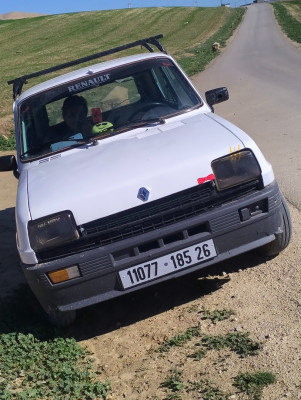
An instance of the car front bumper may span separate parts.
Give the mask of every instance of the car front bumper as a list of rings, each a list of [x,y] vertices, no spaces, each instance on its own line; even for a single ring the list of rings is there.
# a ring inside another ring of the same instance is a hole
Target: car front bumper
[[[230,202],[194,217],[154,231],[101,247],[47,262],[31,265],[22,264],[23,271],[30,286],[47,314],[54,310],[65,311],[75,310],[141,289],[145,287],[190,273],[217,263],[221,261],[264,245],[274,240],[276,234],[282,233],[283,217],[282,196],[276,182],[259,191]],[[124,289],[119,275],[120,271],[143,263],[147,263],[166,255],[177,252],[210,239],[215,243],[216,256],[188,267],[177,269],[172,273],[139,284],[135,286]],[[76,265],[79,267],[80,276],[61,283],[53,284],[49,278],[47,273]]]

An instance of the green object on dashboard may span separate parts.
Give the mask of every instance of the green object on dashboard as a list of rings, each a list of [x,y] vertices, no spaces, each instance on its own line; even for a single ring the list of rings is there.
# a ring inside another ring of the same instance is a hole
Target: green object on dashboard
[[[114,128],[112,123],[103,121],[105,122],[96,123],[92,128],[92,133],[93,135],[97,135],[103,133],[113,132]]]

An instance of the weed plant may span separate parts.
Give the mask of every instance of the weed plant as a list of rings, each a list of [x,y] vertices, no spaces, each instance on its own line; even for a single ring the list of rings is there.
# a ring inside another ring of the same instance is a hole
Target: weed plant
[[[48,327],[47,322],[43,323],[43,314],[27,286],[20,289],[15,296],[0,302],[0,396],[1,400],[54,400],[81,400],[106,399],[107,395],[110,390],[110,384],[100,382],[96,373],[91,355],[87,350],[79,346],[73,338],[66,338],[61,336],[61,332],[53,328]]]
[[[276,379],[275,375],[269,372],[256,372],[252,374],[250,373],[240,373],[235,379],[234,386],[236,386],[240,391],[248,394],[250,400],[260,400],[262,397],[263,388],[268,385],[275,383]]]
[[[12,134],[10,134],[6,139],[5,137],[0,135],[0,151],[10,150],[14,150],[16,148],[16,144],[14,135]]]
[[[202,310],[204,314],[204,319],[208,319],[211,320],[212,323],[215,324],[220,321],[222,321],[228,319],[233,315],[235,315],[235,312],[232,310],[223,309],[221,310],[218,309],[211,311],[203,307]]]
[[[168,394],[167,399],[175,399],[180,400],[181,398],[180,394],[184,389],[184,385],[182,377],[182,371],[180,371],[175,369],[170,371],[170,374],[166,379],[161,385],[161,387],[168,389],[171,393]]]
[[[202,347],[208,350],[220,350],[224,348],[228,348],[238,354],[243,358],[249,356],[257,355],[262,346],[259,342],[252,341],[249,337],[249,333],[233,332],[235,333],[230,332],[225,335],[202,335],[202,338],[200,344]]]
[[[174,370],[162,384],[161,386],[167,389],[168,393],[166,399],[182,399],[186,393],[192,392],[196,394],[197,398],[204,400],[229,400],[237,396],[230,393],[225,393],[219,388],[206,379],[202,379],[198,381],[189,381],[185,384],[182,377],[182,371]],[[275,383],[276,379],[272,373],[259,371],[252,374],[250,373],[240,373],[238,376],[234,377],[234,386],[238,389],[240,393],[244,393],[247,397],[243,397],[244,399],[253,400],[262,400],[263,389],[268,385]]]
[[[231,394],[226,394],[222,392],[219,388],[215,386],[208,380],[199,380],[201,381],[194,382],[190,382],[190,384],[187,390],[189,392],[194,391],[192,392],[197,392],[200,396],[199,398],[203,400],[226,400],[230,399]]]
[[[190,340],[196,337],[200,337],[201,335],[201,331],[200,327],[190,327],[183,333],[176,335],[170,339],[167,340],[159,347],[158,352],[165,353],[163,352],[167,352],[173,347],[178,347],[183,345]]]

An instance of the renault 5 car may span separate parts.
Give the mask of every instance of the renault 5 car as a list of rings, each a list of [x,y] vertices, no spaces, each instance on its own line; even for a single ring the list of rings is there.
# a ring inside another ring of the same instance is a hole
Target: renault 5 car
[[[288,207],[275,179],[272,167],[253,140],[242,130],[214,113],[213,105],[229,99],[226,87],[210,90],[202,97],[172,56],[168,55],[159,40],[163,36],[159,35],[131,43],[58,66],[19,77],[9,82],[13,84],[16,143],[16,156],[0,157],[0,171],[11,170],[19,180],[16,205],[17,246],[23,270],[29,285],[53,323],[64,326],[75,321],[76,310],[138,290],[212,266],[224,260],[257,248],[269,256],[275,256],[288,245],[291,235],[291,222]],[[22,93],[22,87],[30,79],[88,61],[89,65],[35,85]],[[149,51],[92,64],[91,60],[136,46],[142,46]]]

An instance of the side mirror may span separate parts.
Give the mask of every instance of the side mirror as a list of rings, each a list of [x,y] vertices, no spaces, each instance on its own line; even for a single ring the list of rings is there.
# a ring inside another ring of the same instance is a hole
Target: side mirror
[[[1,156],[0,159],[0,172],[11,171],[13,171],[14,175],[18,180],[19,176],[19,173],[17,169],[17,164],[16,159],[14,155],[8,155],[4,156]]]
[[[205,94],[206,100],[208,104],[211,108],[214,113],[213,105],[216,104],[223,102],[229,99],[229,95],[228,91],[226,87],[221,87],[212,90],[206,91]]]

